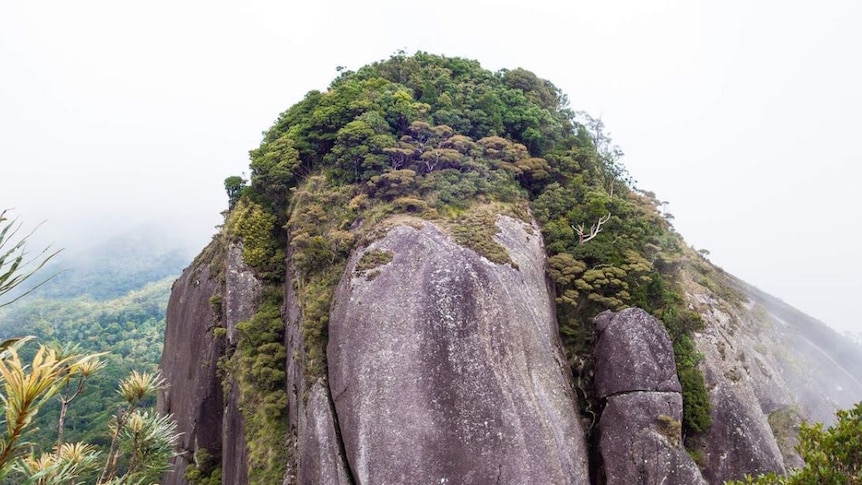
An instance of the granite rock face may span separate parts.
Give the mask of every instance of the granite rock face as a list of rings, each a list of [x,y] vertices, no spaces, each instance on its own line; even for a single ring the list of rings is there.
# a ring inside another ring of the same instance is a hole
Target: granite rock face
[[[704,474],[711,483],[721,483],[731,477],[740,479],[746,474],[756,475],[773,471],[783,474],[785,470],[783,458],[770,425],[758,406],[756,398],[750,390],[729,380],[717,381],[715,386],[710,392],[710,400],[712,407],[712,425],[706,434],[705,440],[708,444],[707,465]]]
[[[174,459],[174,470],[163,477],[162,485],[181,485],[187,483],[183,476],[196,451],[203,449],[217,456],[222,452],[222,434],[223,400],[221,384],[217,374],[217,363],[224,350],[224,341],[213,337],[212,328],[219,318],[209,300],[218,287],[207,265],[188,267],[174,284],[168,305],[163,355],[160,364],[161,371],[169,386],[158,394],[158,408],[160,412],[173,414],[180,435],[179,454]]]
[[[498,217],[496,240],[506,249],[514,264],[496,264],[459,245],[434,223],[401,217],[383,237],[354,252],[332,303],[328,349],[329,377],[309,382],[305,367],[301,305],[291,283],[285,284],[283,309],[288,432],[282,441],[289,450],[283,484],[448,483],[589,483],[586,449],[567,366],[560,349],[553,297],[544,274],[545,254],[537,227],[506,217]],[[781,472],[801,464],[793,449],[799,419],[830,421],[836,408],[848,407],[862,397],[862,383],[854,371],[862,364],[823,324],[736,280],[738,299],[702,286],[685,269],[681,273],[689,308],[704,316],[705,328],[694,335],[712,406],[712,427],[692,441],[704,458],[699,471],[681,444],[682,403],[671,344],[661,323],[641,310],[631,309],[597,316],[596,395],[604,404],[595,442],[600,483],[718,484],[750,473]],[[220,458],[224,484],[248,485],[246,438],[236,388],[224,396],[217,364],[237,342],[236,325],[255,314],[263,284],[242,260],[242,247],[225,243],[210,247],[175,283],[169,303],[161,369],[170,386],[159,394],[159,410],[173,414],[182,435],[173,471],[162,478],[163,485],[185,485],[184,473],[202,449]],[[355,269],[362,256],[375,250],[390,253],[373,268]],[[287,247],[287,282],[294,280],[290,251]],[[215,327],[224,327],[224,336],[214,336]]]
[[[222,309],[224,313],[224,324],[228,345],[235,346],[237,337],[236,332],[237,324],[254,316],[258,305],[263,285],[255,275],[253,270],[244,262],[242,245],[232,243],[227,249],[227,263],[225,271],[225,282],[222,300]],[[222,475],[224,483],[242,484],[247,482],[248,472],[248,453],[245,436],[245,426],[239,404],[238,384],[234,381],[231,386],[231,391],[225,404],[224,419],[224,433],[222,461]]]
[[[599,423],[600,434],[599,446],[604,462],[604,472],[608,484],[706,484],[698,468],[681,444],[680,422],[682,414],[682,398],[679,392],[638,392],[609,396]]]
[[[604,312],[596,317],[595,322],[599,337],[596,347],[596,392],[600,399],[619,393],[636,391],[681,392],[681,387],[676,373],[673,346],[663,325],[653,317],[644,311],[636,308],[630,308],[615,314],[609,311]]]
[[[508,483],[589,484],[585,444],[576,413],[577,407],[560,349],[553,302],[545,279],[543,246],[536,227],[510,218],[498,217],[498,239],[518,267],[491,263],[471,250],[458,245],[438,227],[427,221],[393,227],[386,236],[354,254],[337,290],[330,320],[328,355],[330,387],[350,469],[356,484],[397,483]],[[365,251],[390,251],[392,261],[359,274],[353,270]]]
[[[632,308],[616,313],[606,311],[595,318],[597,332],[595,384],[599,396],[605,403],[599,422],[599,448],[607,485],[644,484],[686,485],[706,483],[696,465],[683,447],[681,441],[682,402],[681,387],[676,373],[673,349],[667,332],[659,321],[641,309]]]

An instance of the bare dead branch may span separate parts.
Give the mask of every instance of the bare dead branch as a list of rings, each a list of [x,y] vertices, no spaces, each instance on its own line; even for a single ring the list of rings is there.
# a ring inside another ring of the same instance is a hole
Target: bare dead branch
[[[593,239],[601,232],[603,224],[607,223],[611,216],[610,212],[606,216],[600,217],[598,221],[590,227],[589,231],[586,230],[584,225],[580,224],[577,226],[571,225],[572,229],[575,231],[579,238],[579,245],[587,242]]]

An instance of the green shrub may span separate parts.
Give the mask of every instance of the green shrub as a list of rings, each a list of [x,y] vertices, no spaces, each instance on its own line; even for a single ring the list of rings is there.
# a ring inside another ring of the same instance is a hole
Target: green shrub
[[[837,421],[833,426],[826,428],[820,423],[802,423],[799,433],[796,449],[805,463],[804,467],[792,471],[786,476],[779,476],[775,472],[755,477],[748,475],[743,480],[729,483],[729,485],[755,484],[762,485],[807,485],[812,484],[857,485],[862,484],[862,401],[849,410],[840,410],[836,413]]]
[[[287,392],[285,388],[285,363],[287,356],[283,341],[284,323],[280,316],[281,293],[278,287],[270,287],[265,290],[263,299],[255,315],[250,319],[237,324],[237,348],[228,366],[239,387],[239,408],[243,416],[248,454],[249,483],[263,484],[280,482],[287,462],[287,452],[283,442],[288,431],[287,414]]]

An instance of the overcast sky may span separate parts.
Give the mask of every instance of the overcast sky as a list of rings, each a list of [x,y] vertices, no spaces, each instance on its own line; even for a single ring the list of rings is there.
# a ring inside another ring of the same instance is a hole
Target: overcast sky
[[[836,327],[862,331],[862,322],[853,307],[862,290],[862,260],[858,251],[862,222],[858,185],[862,169],[862,62],[862,2],[829,0],[814,2],[763,0],[469,1],[234,1],[0,0],[0,208],[13,207],[24,221],[49,220],[40,232],[61,246],[76,248],[142,224],[154,224],[200,248],[208,241],[226,205],[223,178],[247,170],[248,152],[280,113],[313,89],[325,89],[340,65],[354,69],[403,49],[474,58],[490,69],[525,67],[568,92],[573,108],[600,116],[626,154],[624,161],[641,188],[651,190],[670,204],[676,227],[694,247],[710,249],[712,262]]]

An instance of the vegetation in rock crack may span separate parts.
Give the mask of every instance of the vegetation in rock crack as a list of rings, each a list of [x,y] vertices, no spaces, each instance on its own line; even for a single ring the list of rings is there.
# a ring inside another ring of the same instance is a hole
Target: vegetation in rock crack
[[[386,250],[376,249],[367,251],[362,255],[356,265],[355,270],[358,273],[369,271],[392,261],[393,257],[393,252]]]
[[[309,381],[324,375],[330,299],[353,249],[381,235],[373,230],[389,216],[401,213],[436,221],[458,241],[497,263],[512,264],[508,254],[494,240],[494,213],[526,217],[527,207],[542,229],[548,254],[548,271],[557,293],[557,314],[563,343],[579,385],[585,417],[597,410],[592,385],[594,334],[592,318],[603,310],[640,306],[664,321],[673,340],[684,393],[683,436],[705,430],[710,425],[708,397],[691,337],[703,324],[699,316],[685,307],[677,276],[681,267],[699,256],[687,248],[659,209],[663,205],[653,194],[635,189],[601,120],[572,110],[565,95],[551,83],[522,68],[490,72],[472,60],[419,53],[409,56],[399,51],[391,58],[339,74],[326,91],[313,91],[278,117],[258,148],[252,150],[250,186],[235,176],[225,181],[232,208],[226,235],[244,241],[247,261],[273,285],[286,281],[296,290],[301,308],[306,367]],[[278,345],[283,337],[266,324],[259,330]],[[259,341],[256,327],[249,325],[241,338]],[[291,266],[287,273],[281,248],[286,247]],[[256,414],[256,408],[242,404],[246,413]]]

